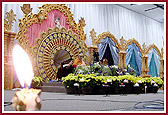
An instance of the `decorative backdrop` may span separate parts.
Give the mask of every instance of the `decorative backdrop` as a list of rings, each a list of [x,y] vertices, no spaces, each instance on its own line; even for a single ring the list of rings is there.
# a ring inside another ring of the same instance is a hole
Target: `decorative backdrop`
[[[70,58],[74,59],[80,53],[84,54],[84,60],[88,62],[86,52],[87,46],[93,46],[98,44],[99,48],[100,58],[102,58],[108,43],[109,45],[113,60],[115,65],[119,65],[120,68],[126,67],[126,61],[128,66],[129,60],[133,57],[135,57],[135,61],[137,65],[139,72],[141,67],[142,76],[148,76],[148,72],[153,76],[159,76],[160,71],[160,76],[164,76],[164,71],[163,48],[160,53],[160,50],[163,46],[163,27],[161,23],[152,20],[123,8],[116,5],[94,4],[74,4],[66,5],[59,4],[51,5],[44,5],[38,8],[41,10],[36,14],[31,13],[24,10],[24,4],[21,8],[26,15],[25,15],[19,19],[19,23],[13,23],[18,24],[19,28],[18,32],[15,25],[13,31],[17,31],[17,35],[16,39],[18,39],[19,43],[29,54],[33,63],[33,67],[35,75],[41,75],[44,79],[49,78],[55,78],[59,62]],[[92,13],[94,12],[85,13],[85,11],[93,8],[97,9],[94,13],[98,18],[94,19]],[[92,35],[86,34],[83,32],[89,33],[91,29],[89,29],[91,26],[93,30],[99,29]],[[79,23],[76,22],[80,10],[83,15],[84,16],[79,18]],[[59,55],[57,58],[56,54],[60,54],[61,51],[64,55],[61,61]],[[151,69],[157,70],[155,74],[152,73]],[[7,10],[10,5],[5,5],[5,10]],[[89,21],[87,25],[85,23],[85,18],[82,18],[86,16],[86,22]],[[116,39],[112,33],[116,33],[117,38]],[[96,32],[100,34],[96,38]],[[129,39],[136,35],[135,39]],[[29,10],[33,10],[32,9],[29,4]],[[93,22],[93,18],[96,25],[90,22]],[[136,46],[134,48],[130,47],[132,45]],[[119,43],[117,39],[121,38]],[[125,49],[131,50],[131,53]],[[67,6],[71,7],[71,11],[70,10]],[[38,7],[37,3],[36,5],[31,5]],[[104,32],[101,35],[100,31]],[[94,50],[98,48],[93,47]],[[142,65],[140,64],[142,58]],[[58,19],[60,24],[57,23]],[[18,7],[18,4],[14,5]],[[74,16],[71,12],[74,12]],[[141,26],[145,24],[145,27]],[[85,10],[81,9],[84,7]],[[103,31],[107,30],[107,32]],[[151,44],[153,43],[157,45]],[[18,12],[19,10],[15,11]]]
[[[147,46],[153,43],[160,49],[163,47],[164,39],[164,24],[151,19],[135,12],[129,10],[117,5],[113,4],[83,4],[79,3],[81,4],[67,4],[67,5],[72,13],[75,21],[78,22],[78,20],[82,17],[84,17],[86,24],[87,24],[84,29],[87,38],[86,43],[87,47],[91,46],[91,39],[89,36],[89,32],[94,28],[97,33],[97,35],[107,31],[115,35],[116,39],[120,39],[122,35],[126,40],[134,38],[142,45],[144,41]],[[19,30],[18,25],[18,19],[20,19],[25,16],[24,15],[20,8],[23,4],[13,4],[9,3],[11,4],[5,4],[4,7],[4,12],[7,12],[13,9],[14,13],[17,14],[16,18],[16,22],[13,27],[12,29],[16,34]],[[38,7],[42,7],[42,4],[31,4],[32,9],[32,13],[38,13]],[[17,43],[17,41],[14,42]]]

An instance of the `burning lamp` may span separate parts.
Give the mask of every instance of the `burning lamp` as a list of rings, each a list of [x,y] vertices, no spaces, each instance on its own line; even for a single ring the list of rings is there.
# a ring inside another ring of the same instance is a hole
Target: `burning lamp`
[[[28,55],[26,53],[19,45],[15,45],[13,51],[13,59],[14,67],[18,77],[20,83],[23,88],[19,91],[17,91],[14,95],[12,99],[13,106],[16,110],[17,111],[31,111],[40,110],[41,108],[41,100],[39,96],[41,92],[41,90],[37,89],[29,88],[31,84],[32,79],[34,75],[32,67],[31,62]]]

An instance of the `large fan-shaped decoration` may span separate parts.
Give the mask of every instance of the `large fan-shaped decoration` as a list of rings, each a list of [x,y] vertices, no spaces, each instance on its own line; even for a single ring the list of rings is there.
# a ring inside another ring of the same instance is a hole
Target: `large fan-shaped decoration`
[[[56,66],[56,70],[58,70],[58,67],[60,64],[61,63],[71,58],[70,57],[70,56],[68,52],[64,50],[56,50],[55,55],[53,61],[54,59],[54,65]]]
[[[57,26],[53,28],[54,29],[48,28],[46,33],[44,32],[41,33],[41,38],[36,39],[36,46],[33,47],[34,50],[33,51],[37,56],[37,60],[36,62],[37,66],[37,70],[44,79],[48,78],[52,79],[56,78],[58,66],[59,62],[63,61],[69,58],[69,57],[73,57],[71,58],[74,59],[80,54],[82,54],[84,55],[84,59],[85,61],[87,57],[85,53],[86,52],[84,47],[76,34],[73,34],[72,30],[68,30],[68,32],[63,26],[60,30]],[[63,57],[65,58],[60,58]],[[56,60],[57,59],[59,60]]]

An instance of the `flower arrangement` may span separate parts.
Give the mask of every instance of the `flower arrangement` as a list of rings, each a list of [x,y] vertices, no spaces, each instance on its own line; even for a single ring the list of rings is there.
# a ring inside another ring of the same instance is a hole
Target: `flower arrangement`
[[[90,62],[89,66],[80,66],[80,65],[74,68],[74,70],[73,74],[77,75],[80,74],[94,74],[98,76],[102,75],[106,75],[106,72],[107,74],[109,70],[107,67],[108,70],[104,70],[106,69],[106,67],[103,67],[105,66],[99,64],[99,62],[97,63],[91,64]]]
[[[96,75],[95,74],[92,74],[88,75],[82,75],[82,81],[80,78],[79,82],[82,88],[92,88],[96,86],[96,80],[95,79]]]
[[[70,87],[74,87],[74,84],[77,83],[79,84],[80,88],[98,88],[96,89],[102,88],[102,85],[105,84],[109,85],[110,88],[119,87],[119,86],[121,83],[125,85],[129,88],[139,87],[144,88],[144,86],[147,86],[148,88],[156,86],[159,88],[163,85],[163,81],[162,79],[158,77],[154,77],[146,78],[138,77],[131,75],[112,76],[98,76],[94,74],[89,74],[83,75],[85,74],[81,74],[73,75],[75,74],[70,74],[67,76],[62,78],[63,83],[66,88]]]
[[[162,87],[164,83],[162,79],[159,77],[155,77],[145,78],[139,77],[135,77],[135,81],[134,86],[137,82],[139,85],[140,90],[141,94],[143,92],[145,92],[145,86],[147,88],[147,92],[153,93],[151,92],[153,92],[153,88],[155,88],[156,89],[157,87],[157,91],[159,87],[160,89]],[[157,92],[155,89],[155,94]]]
[[[127,72],[131,75],[135,75],[133,76],[139,75],[139,72],[134,69],[129,65],[127,67]]]
[[[163,83],[164,84],[163,80],[159,77],[151,77],[151,79],[160,87],[158,88],[162,87]]]
[[[135,87],[139,87],[139,84],[137,83],[133,86]]]
[[[79,78],[83,78],[79,76],[81,75],[75,76],[73,74],[69,74],[68,76],[62,78],[62,85],[63,83],[66,88],[73,87],[74,87],[74,84],[79,82]]]
[[[80,66],[77,66],[74,70],[73,74],[77,75],[80,74],[95,74],[97,76],[115,76],[128,75],[132,75],[136,76],[136,72],[137,74],[136,70],[135,70],[129,66],[125,69],[120,68],[122,69],[120,69],[118,66],[114,65],[110,66],[104,65],[100,65],[98,61],[97,63],[91,64],[90,62],[89,66],[82,66],[84,67]]]
[[[158,85],[158,88],[162,87],[163,83],[162,79],[158,77],[152,77],[148,78],[136,77],[137,73],[136,70],[135,70],[129,66],[125,69],[121,69],[117,67],[119,66],[114,65],[110,66],[101,65],[98,63],[90,64],[91,65],[82,67],[83,66],[77,66],[74,70],[74,72],[70,74],[66,77],[63,77],[62,80],[64,82],[62,82],[66,88],[70,87],[73,88],[75,83],[79,84],[79,87],[82,88],[95,88],[96,90],[99,89],[103,88],[103,84],[106,85],[108,85],[113,90],[115,88],[119,88],[119,85],[124,84],[128,91],[129,87],[132,91],[135,86],[140,88],[142,91],[143,92],[145,86],[149,88],[148,89],[149,91],[151,87],[157,87]]]

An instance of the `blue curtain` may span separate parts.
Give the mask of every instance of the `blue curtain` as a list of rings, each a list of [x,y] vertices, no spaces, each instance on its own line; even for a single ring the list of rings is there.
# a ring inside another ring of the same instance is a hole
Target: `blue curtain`
[[[118,54],[119,51],[115,44],[115,42],[109,37],[104,38],[106,39],[102,39],[100,44],[98,44],[99,50],[98,48],[99,55],[99,59],[102,60],[107,48],[107,44],[109,46],[112,58],[114,62],[114,65],[118,65],[118,59],[119,61]]]
[[[152,56],[149,67],[149,72],[147,73],[153,77],[156,76],[158,76],[157,71],[157,69],[154,58],[154,54],[152,54]]]
[[[136,62],[135,55],[135,53],[133,49],[132,55],[130,61],[128,65],[129,65],[135,70],[139,73],[136,74],[139,76],[140,75],[138,66]]]
[[[111,53],[109,46],[109,44],[107,44],[107,45],[103,58],[106,58],[108,60],[108,64],[109,66],[114,65],[114,63]]]
[[[159,56],[157,51],[153,48],[152,48],[147,55],[148,57],[148,64],[149,70],[148,74],[152,76],[152,77],[156,77],[154,76],[158,77],[160,74],[159,70],[160,72],[160,56]]]
[[[126,61],[127,67],[129,65],[138,72],[137,75],[140,75],[141,74],[141,70],[142,58],[141,60],[142,55],[140,51],[139,50],[139,49],[135,43],[130,44],[128,47],[129,48],[124,51],[127,53],[126,56]]]

